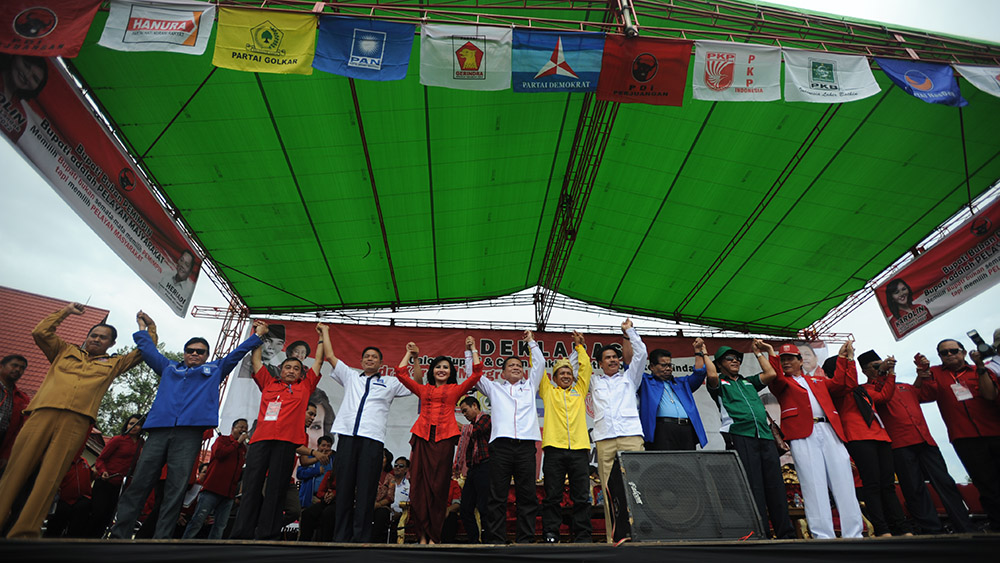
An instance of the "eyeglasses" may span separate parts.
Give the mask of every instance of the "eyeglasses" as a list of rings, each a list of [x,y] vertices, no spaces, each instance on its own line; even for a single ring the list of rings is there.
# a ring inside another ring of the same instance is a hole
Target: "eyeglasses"
[[[948,349],[944,349],[938,351],[939,356],[943,356],[956,355],[963,351],[958,348],[950,348]]]
[[[208,349],[195,348],[191,348],[189,347],[184,349],[185,353],[193,355],[205,355],[208,353]]]
[[[724,356],[721,361],[735,361],[741,363],[742,363],[743,359],[742,357],[734,356],[729,355],[731,356]]]
[[[406,468],[406,465],[404,464],[394,464],[393,467],[396,468]]]

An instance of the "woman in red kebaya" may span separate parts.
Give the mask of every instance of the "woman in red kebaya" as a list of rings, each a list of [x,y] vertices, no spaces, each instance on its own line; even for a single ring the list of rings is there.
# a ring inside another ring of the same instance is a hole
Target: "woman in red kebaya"
[[[457,369],[449,357],[439,356],[431,362],[427,384],[420,384],[413,380],[411,361],[418,362],[419,348],[411,341],[397,369],[397,376],[400,382],[421,400],[419,417],[411,429],[411,458],[410,519],[420,543],[440,543],[443,524],[445,519],[455,446],[460,433],[455,414],[456,403],[482,378],[482,367],[478,353],[474,354],[473,374],[461,384],[457,384]],[[470,349],[474,342],[470,335],[466,340],[466,347]]]

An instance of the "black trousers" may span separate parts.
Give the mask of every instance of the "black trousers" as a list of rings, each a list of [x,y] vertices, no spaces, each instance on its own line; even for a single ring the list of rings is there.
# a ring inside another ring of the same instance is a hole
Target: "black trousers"
[[[899,535],[908,531],[902,510],[895,492],[895,473],[890,442],[875,440],[859,440],[847,442],[846,446],[855,463],[862,482],[862,493],[866,507],[866,513],[874,528],[874,532],[876,536],[888,533]]]
[[[573,504],[572,509],[571,532],[575,542],[591,542],[591,530],[589,492],[589,450],[569,450],[550,446],[544,448],[543,471],[546,495],[542,507],[542,515],[543,533],[547,536],[551,534],[558,538],[562,520],[562,510],[560,506],[565,488],[564,482],[568,477],[570,498]]]
[[[92,516],[89,526],[88,537],[97,538],[102,538],[106,530],[115,514],[120,493],[122,488],[121,484],[113,484],[98,478],[93,482],[91,508]]]
[[[1000,530],[1000,436],[955,439],[952,443],[955,450],[980,494],[980,501],[990,520],[990,525],[993,530]]]
[[[339,542],[365,543],[369,541],[372,535],[374,516],[374,505],[377,493],[378,480],[382,470],[383,452],[383,443],[378,441],[363,437],[339,435],[336,460],[334,467],[337,491],[334,541]]]
[[[686,423],[680,423],[671,419],[657,418],[654,433],[654,442],[645,444],[647,451],[690,450],[695,450],[699,440],[689,419]]]
[[[64,536],[70,538],[83,538],[90,537],[92,514],[92,500],[86,497],[82,497],[72,505],[60,499],[56,505],[56,511],[48,517],[46,521],[44,537],[49,538],[58,538]]]
[[[947,469],[946,463],[938,447],[924,442],[919,444],[893,449],[894,468],[909,512],[923,533],[936,534],[943,533],[944,530],[930,494],[926,486],[926,481],[930,481],[948,514],[955,533],[968,533],[974,531],[966,505]]]
[[[774,536],[779,539],[792,539],[796,537],[788,512],[787,497],[780,466],[778,451],[773,439],[763,439],[726,433],[724,436],[728,445],[737,453],[746,471],[748,482],[756,504],[758,512],[765,526],[769,520]]]
[[[479,543],[481,538],[487,535],[488,504],[491,494],[490,469],[488,460],[468,469],[462,493],[460,514],[467,537],[468,543]],[[476,521],[475,512],[478,508],[481,524]],[[483,528],[481,533],[480,524]]]
[[[282,521],[281,514],[295,459],[296,443],[277,440],[263,440],[251,444],[247,452],[246,467],[243,478],[243,492],[235,524],[230,539],[255,539],[268,540],[279,539]]]
[[[517,513],[516,543],[533,543],[538,507],[535,485],[535,466],[536,442],[532,440],[519,440],[508,438],[497,438],[490,443],[490,472],[491,492],[488,507],[489,512],[487,533],[483,543],[506,544],[506,509],[510,480],[514,479]]]
[[[299,524],[300,533],[299,541],[331,542],[333,538],[335,525],[336,503],[332,502],[328,504],[321,501],[301,510]]]

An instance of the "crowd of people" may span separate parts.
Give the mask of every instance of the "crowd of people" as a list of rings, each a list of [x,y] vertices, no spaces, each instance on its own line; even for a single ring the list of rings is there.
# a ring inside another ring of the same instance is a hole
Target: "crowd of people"
[[[820,367],[795,343],[771,344],[755,339],[746,353],[723,345],[713,352],[701,338],[693,340],[694,371],[675,377],[671,351],[648,349],[629,319],[622,323],[623,343],[595,348],[596,371],[583,336],[574,331],[572,355],[554,360],[550,370],[531,330],[523,332],[531,358],[503,357],[500,377],[486,379],[474,337],[466,338],[464,363],[443,355],[421,367],[419,346],[409,342],[393,376],[384,375],[382,350],[365,347],[356,370],[336,356],[327,325],[316,325],[315,362],[308,368],[292,353],[278,367],[263,364],[261,347],[270,330],[266,322],[255,321],[252,335],[226,356],[209,362],[210,348],[204,337],[189,338],[178,362],[158,351],[155,322],[141,311],[136,314],[135,350],[119,356],[107,353],[118,337],[114,326],[95,324],[81,346],[60,339],[56,329],[67,316],[83,314],[84,306],[73,303],[45,318],[31,334],[51,364],[39,390],[30,401],[16,386],[28,363],[21,354],[6,355],[1,362],[0,524],[9,538],[46,536],[279,539],[286,524],[298,520],[300,541],[393,542],[405,511],[408,529],[419,543],[452,542],[460,521],[470,543],[506,543],[509,492],[515,504],[515,542],[535,542],[538,511],[536,450],[541,441],[544,493],[541,505],[541,542],[560,542],[562,524],[568,523],[568,541],[592,542],[593,474],[607,484],[617,451],[694,450],[709,443],[702,417],[719,417],[726,447],[738,455],[765,531],[774,538],[794,538],[777,446],[787,443],[795,463],[810,534],[815,538],[836,538],[831,494],[838,513],[840,537],[861,537],[864,525],[859,498],[876,536],[945,531],[924,482],[936,489],[954,532],[975,531],[968,512],[923,418],[920,403],[937,402],[954,448],[978,491],[991,528],[1000,530],[1000,360],[973,351],[968,356],[960,340],[946,339],[937,344],[938,366],[919,353],[914,359],[917,377],[912,384],[895,381],[896,358],[870,350],[857,356],[850,340]],[[144,361],[161,379],[150,412],[128,417],[91,467],[81,456],[102,399],[115,377]],[[256,418],[234,420],[229,433],[214,438],[208,463],[198,463],[202,446],[219,424],[219,387],[248,352],[261,398]],[[420,414],[411,429],[411,458],[396,457],[384,447],[389,411],[394,399],[412,394],[420,398]],[[307,433],[318,411],[311,398],[325,363],[333,365],[330,377],[345,389],[333,427],[310,448]],[[768,388],[780,404],[780,425],[770,419],[759,393]],[[700,413],[693,393],[704,384],[719,410]],[[896,495],[896,477],[915,527],[907,521]],[[609,504],[603,504],[607,541],[614,535]],[[544,403],[544,439],[539,426],[536,397]],[[588,431],[586,398],[593,407],[593,429]],[[489,400],[489,413],[473,394],[473,388]],[[756,359],[755,369],[741,369],[748,355]],[[592,444],[596,449],[597,469],[590,465]],[[469,424],[458,425],[456,407]]]

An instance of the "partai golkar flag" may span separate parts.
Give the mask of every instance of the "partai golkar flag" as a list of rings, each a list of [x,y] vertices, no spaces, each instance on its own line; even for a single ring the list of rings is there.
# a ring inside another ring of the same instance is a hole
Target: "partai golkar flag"
[[[511,28],[468,25],[423,25],[421,39],[420,84],[458,89],[489,91],[504,90],[511,87],[511,53],[513,32]]]
[[[846,55],[794,49],[782,49],[785,63],[785,76],[784,97],[786,101],[824,103],[839,103],[855,101],[875,95],[881,91],[866,57],[854,55]]]
[[[195,55],[202,55],[205,51],[212,31],[216,9],[213,4],[180,0],[112,0],[108,18],[98,45],[121,51],[163,51]]]
[[[317,22],[316,14],[294,14],[267,10],[243,9],[221,7],[219,11],[218,28],[213,62],[215,66],[241,71],[292,74],[312,74],[312,65],[315,49]]]
[[[781,96],[780,79],[781,57],[781,48],[775,47],[714,41],[695,41],[695,63],[692,79],[692,94],[694,99],[712,101],[770,101],[779,100]]]
[[[989,67],[958,65],[951,66],[963,76],[967,81],[980,90],[995,97],[1000,97],[1000,67]]]

